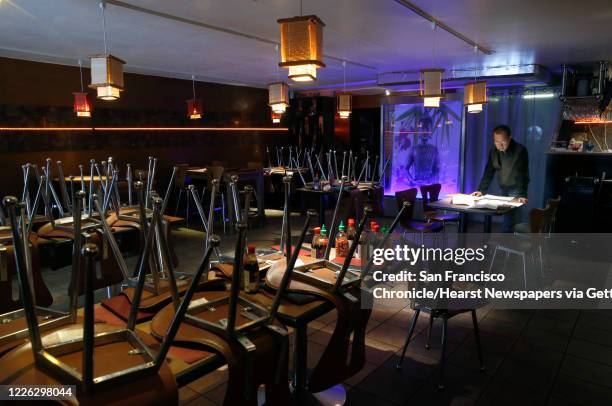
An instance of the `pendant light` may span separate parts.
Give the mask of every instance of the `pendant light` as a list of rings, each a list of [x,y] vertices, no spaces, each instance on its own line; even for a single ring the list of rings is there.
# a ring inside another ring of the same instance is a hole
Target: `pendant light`
[[[278,64],[275,69],[276,81],[268,86],[269,94],[269,105],[272,111],[272,122],[276,124],[280,122],[280,118],[289,106],[289,88],[288,84],[279,80]],[[275,46],[275,54],[278,59],[279,47],[277,43]]]
[[[435,68],[431,68],[429,69],[422,69],[420,72],[420,95],[423,99],[424,107],[433,108],[438,108],[440,104],[440,100],[443,96],[442,91],[442,76],[445,69]],[[432,58],[432,66],[435,66],[436,48],[436,31],[437,25],[435,21],[432,24],[433,35]]]
[[[273,124],[277,124],[280,123],[282,115],[282,113],[278,112],[274,112],[273,110],[271,114],[272,122]]]
[[[82,62],[83,61],[79,60],[79,67],[81,88],[81,92],[74,92],[73,94],[74,100],[73,105],[73,109],[77,116],[78,117],[90,118],[91,116],[92,106],[90,97],[88,93],[84,92],[83,79],[82,66]]]
[[[193,98],[186,101],[187,103],[187,116],[191,119],[201,119],[203,112],[202,103],[202,99],[196,99],[195,86],[195,77],[192,73],[191,79],[192,77],[192,84]]]
[[[279,82],[277,83],[273,83],[269,85],[269,104],[273,112],[284,113],[286,109],[289,105],[289,88],[287,84],[283,82]]]
[[[474,82],[467,84],[464,89],[464,105],[467,106],[467,113],[480,113],[483,109],[483,105],[487,103],[487,87],[485,81],[476,81],[477,73],[477,67],[475,64],[474,73]],[[474,46],[474,51],[475,55],[478,51],[478,47]]]
[[[106,34],[105,12],[106,4],[104,0],[100,1],[100,7],[102,11],[103,36],[104,42],[104,54],[100,55],[95,55],[90,58],[91,64],[91,83],[88,87],[96,89],[97,93],[97,97],[103,100],[117,100],[120,96],[120,92],[124,90],[123,66],[126,62],[108,53],[108,48]]]
[[[281,61],[278,66],[289,69],[288,77],[294,81],[299,82],[306,82],[316,80],[317,68],[326,66],[323,62],[323,28],[325,24],[315,15],[302,16],[302,2],[300,1],[300,16],[276,20],[280,26]]]
[[[344,61],[342,62],[343,68],[343,93],[337,96],[337,110],[338,114],[341,119],[348,119],[351,113],[352,102],[352,98],[350,94],[346,94],[346,62]]]

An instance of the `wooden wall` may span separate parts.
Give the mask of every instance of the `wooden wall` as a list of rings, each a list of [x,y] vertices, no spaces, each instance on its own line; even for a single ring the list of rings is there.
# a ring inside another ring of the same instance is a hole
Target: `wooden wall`
[[[186,116],[186,100],[192,97],[192,81],[133,74],[125,74],[125,90],[119,100],[108,102],[94,100],[94,110],[92,119],[76,117],[72,110],[72,92],[80,91],[79,68],[74,67],[0,58],[0,127],[215,127],[220,130],[203,132],[199,131],[163,132],[146,130],[125,132],[85,131],[0,131],[0,196],[17,193],[21,188],[21,165],[27,162],[42,164],[47,157],[64,162],[65,174],[76,174],[79,162],[87,167],[89,159],[104,160],[111,156],[120,164],[131,163],[134,168],[145,168],[148,155],[159,157],[159,173],[169,172],[174,163],[188,163],[192,165],[206,165],[214,160],[227,162],[229,166],[245,166],[248,161],[265,162],[265,146],[287,144],[287,131],[223,131],[224,127],[272,127],[267,99],[267,89],[261,89],[201,82],[196,82],[196,95],[203,100],[204,114],[202,120],[189,120]],[[89,69],[83,69],[85,86],[89,81]],[[95,91],[89,90],[95,100]]]

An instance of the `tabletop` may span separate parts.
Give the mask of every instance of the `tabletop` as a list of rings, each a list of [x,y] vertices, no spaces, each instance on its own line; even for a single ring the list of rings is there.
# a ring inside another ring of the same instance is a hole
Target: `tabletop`
[[[513,207],[515,206],[505,206],[496,210],[492,209],[483,208],[469,207],[467,205],[451,204],[451,197],[449,196],[434,202],[428,203],[428,206],[432,208],[471,214],[483,214],[489,216],[493,215],[496,216],[503,215],[507,214],[521,206]]]

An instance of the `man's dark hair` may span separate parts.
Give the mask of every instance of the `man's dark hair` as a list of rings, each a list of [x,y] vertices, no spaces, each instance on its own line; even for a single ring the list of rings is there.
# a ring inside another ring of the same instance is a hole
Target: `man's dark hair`
[[[509,126],[505,125],[498,125],[493,129],[493,133],[505,133],[508,138],[511,137],[511,130]]]

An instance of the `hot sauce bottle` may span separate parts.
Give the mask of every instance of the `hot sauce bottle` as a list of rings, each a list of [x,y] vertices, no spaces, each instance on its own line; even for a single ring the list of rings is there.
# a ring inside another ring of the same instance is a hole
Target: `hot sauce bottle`
[[[336,257],[347,257],[349,249],[349,244],[347,236],[345,232],[345,226],[341,220],[335,242]]]

